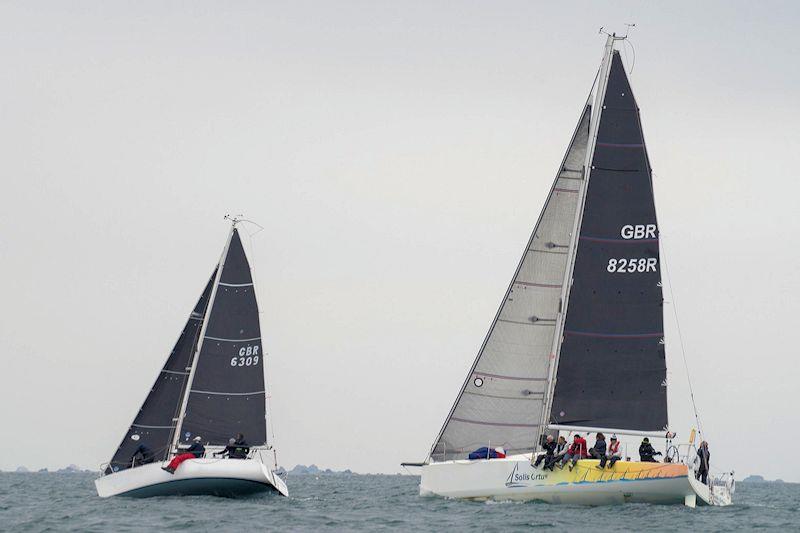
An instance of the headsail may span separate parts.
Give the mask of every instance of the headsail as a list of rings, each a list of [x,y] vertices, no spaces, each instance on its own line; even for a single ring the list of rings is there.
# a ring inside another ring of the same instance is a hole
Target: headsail
[[[464,458],[474,449],[484,446],[502,446],[509,452],[522,453],[533,448],[542,417],[543,401],[546,390],[557,315],[560,309],[560,296],[567,263],[568,248],[582,185],[591,109],[588,104],[584,109],[542,212],[505,296],[475,361],[430,453],[430,458],[438,461]]]
[[[192,312],[165,364],[151,390],[109,464],[110,472],[131,467],[131,458],[139,445],[144,444],[153,451],[156,460],[165,459],[168,453],[178,411],[182,402],[184,390],[212,288],[216,273],[215,269]]]
[[[667,426],[666,369],[663,335],[663,304],[660,273],[658,235],[650,169],[637,107],[618,51],[613,50],[604,94],[598,96],[602,100],[594,152],[592,156],[567,308],[550,419],[551,425],[645,431],[660,431]]]
[[[206,444],[219,445],[227,444],[228,439],[240,431],[251,445],[263,445],[267,441],[266,428],[265,384],[263,366],[264,354],[262,348],[258,308],[249,264],[237,230],[234,226],[220,265],[219,278],[212,295],[210,308],[200,343],[181,426],[179,430],[179,442],[188,442],[198,434]]]

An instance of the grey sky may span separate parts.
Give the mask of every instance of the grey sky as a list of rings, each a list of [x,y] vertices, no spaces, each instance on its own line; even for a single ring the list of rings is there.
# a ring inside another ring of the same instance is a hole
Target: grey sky
[[[623,22],[634,22],[635,65],[630,79],[639,102],[654,172],[660,223],[699,406],[717,466],[800,481],[799,465],[757,451],[800,441],[797,408],[798,222],[800,46],[795,36],[800,10],[791,2],[552,3],[518,2],[295,2],[69,3],[15,2],[0,5],[0,146],[0,248],[4,306],[0,307],[2,467],[57,467],[73,462],[92,469],[110,457],[148,390],[221,251],[227,228],[224,213],[243,213],[268,228],[253,239],[279,461],[374,472],[397,472],[400,460],[423,460],[483,339],[544,200],[600,61],[603,43],[598,26],[624,31]],[[667,320],[673,427],[685,436],[692,422],[673,319]]]

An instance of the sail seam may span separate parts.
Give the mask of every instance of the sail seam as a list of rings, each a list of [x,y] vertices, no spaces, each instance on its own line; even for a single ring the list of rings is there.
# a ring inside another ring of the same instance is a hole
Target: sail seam
[[[648,333],[639,333],[625,334],[607,333],[587,332],[571,330],[565,330],[564,333],[570,335],[591,337],[606,338],[659,338],[663,336],[664,332]]]
[[[547,378],[541,378],[523,377],[511,376],[492,374],[477,371],[472,374],[479,377],[491,377],[501,379],[515,380],[532,381],[547,381]]]
[[[242,287],[253,286],[253,283],[246,283],[240,284],[226,283],[220,282],[219,285],[229,287]]]
[[[147,425],[132,423],[132,427],[146,428],[153,429],[172,429],[176,426],[173,425],[169,426],[151,425]]]
[[[514,423],[492,422],[487,422],[464,419],[456,417],[451,417],[450,420],[479,425],[499,426],[504,427],[528,427],[532,428],[535,427],[539,427],[539,424],[520,424]]]
[[[259,340],[262,338],[260,337],[241,339],[233,339],[219,338],[207,336],[203,337],[208,340],[218,341],[223,342],[247,342]]]
[[[531,393],[526,397],[514,397],[494,395],[480,393],[469,391],[465,391],[465,395],[466,394],[477,396],[493,398],[500,399],[519,400],[528,401],[539,401],[542,399],[543,393],[539,392],[535,393]],[[530,397],[536,395],[536,397]]]
[[[161,373],[165,373],[179,375],[188,375],[188,372],[181,372],[162,369]]]
[[[192,389],[190,392],[194,393],[216,395],[233,396],[244,396],[260,394],[265,394],[265,390],[260,391],[248,392],[221,392],[198,390]]]

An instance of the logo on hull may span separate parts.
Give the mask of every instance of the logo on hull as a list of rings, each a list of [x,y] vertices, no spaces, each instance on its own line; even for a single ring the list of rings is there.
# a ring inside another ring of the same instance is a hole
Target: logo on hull
[[[545,480],[548,474],[540,473],[533,474],[529,473],[519,473],[519,463],[516,463],[512,471],[506,480],[505,485],[508,488],[519,488],[528,486],[527,482]]]

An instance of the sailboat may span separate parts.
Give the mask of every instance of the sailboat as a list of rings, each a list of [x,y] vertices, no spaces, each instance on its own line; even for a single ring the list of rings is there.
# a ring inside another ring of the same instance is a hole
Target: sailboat
[[[207,494],[229,497],[271,490],[287,497],[288,491],[285,481],[278,476],[275,451],[267,442],[265,375],[258,305],[249,263],[237,227],[241,218],[227,217],[232,223],[223,252],[155,382],[112,458],[102,469],[102,476],[94,481],[100,498],[120,495],[136,497]],[[163,469],[169,460],[195,441],[205,444],[205,456],[183,461],[173,474]],[[245,458],[229,458],[213,455],[223,450],[231,438],[240,433],[246,438]]]
[[[730,503],[734,489],[732,476],[713,477],[705,484],[697,480],[695,430],[686,443],[674,446],[669,425],[659,236],[650,166],[636,102],[617,45],[624,37],[608,34],[601,66],[544,206],[486,338],[424,463],[403,463],[421,467],[420,494],[473,499],[526,500],[593,505],[632,502],[726,505]],[[611,468],[600,468],[598,459],[582,459],[572,468],[545,470],[532,464],[546,436],[588,436],[598,432],[637,440],[642,437],[666,439],[667,459],[662,462],[632,461],[628,452]],[[481,449],[502,451],[469,461],[469,453]]]

